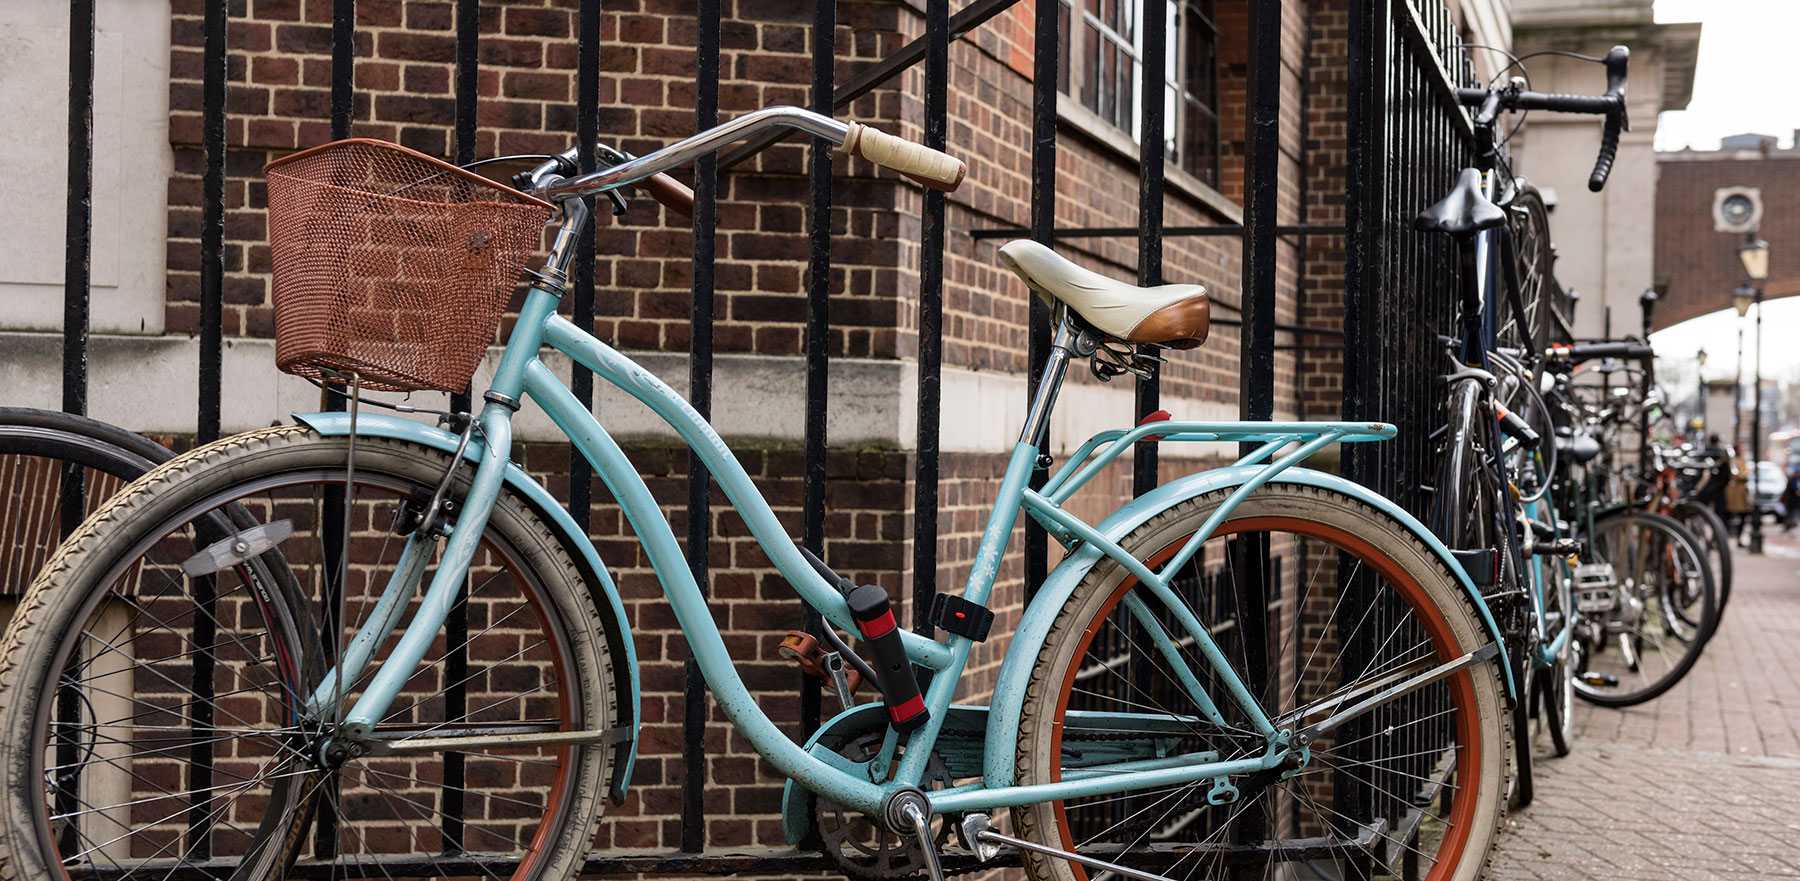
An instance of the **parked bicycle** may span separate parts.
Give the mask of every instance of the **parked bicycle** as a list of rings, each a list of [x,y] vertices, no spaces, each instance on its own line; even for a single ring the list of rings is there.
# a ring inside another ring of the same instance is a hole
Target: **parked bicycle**
[[[793,842],[815,840],[826,804],[911,843],[904,860],[935,877],[946,827],[981,861],[1017,846],[1034,877],[1202,877],[1241,861],[1319,860],[1413,867],[1428,879],[1478,878],[1500,821],[1506,780],[1505,649],[1477,588],[1431,531],[1378,494],[1299,464],[1328,444],[1390,438],[1384,424],[1160,422],[1096,434],[1033,491],[1049,416],[1070,362],[1141,373],[1155,351],[1196,345],[1207,336],[1207,296],[1197,284],[1140,289],[1090,273],[1029,241],[1006,245],[1000,259],[1053,307],[1056,335],[1048,368],[1013,451],[965,589],[934,608],[940,638],[899,630],[885,591],[840,580],[796,548],[718,434],[656,376],[554,313],[588,217],[580,197],[636,186],[678,205],[683,191],[657,175],[763,128],[793,126],[933,187],[956,187],[963,164],[915,143],[794,108],[764,108],[645,156],[579,175],[572,149],[524,175],[521,193],[396,146],[354,139],[295,154],[268,168],[280,365],[338,387],[352,406],[201,447],[159,467],[88,519],[37,578],[0,650],[0,858],[13,876],[263,878],[322,874],[560,879],[581,870],[605,800],[625,798],[639,739],[638,673],[623,602],[593,546],[543,488],[510,463],[512,417],[527,401],[541,408],[594,465],[634,530],[721,711],[749,745],[790,780],[783,825]],[[789,741],[751,697],[662,512],[617,444],[538,357],[547,344],[644,402],[697,452],[775,567],[830,625],[862,636],[883,701],[848,707],[806,745]],[[985,606],[1021,510],[1070,550],[1015,626],[990,697],[975,706],[954,704],[966,664],[992,618]],[[1136,442],[1258,443],[1234,465],[1173,481],[1091,525],[1064,504]],[[554,246],[536,269],[479,415],[441,414],[442,428],[363,410],[365,390],[461,387],[480,358],[545,222],[556,219]]]
[[[1550,394],[1561,449],[1556,494],[1560,515],[1588,545],[1573,575],[1577,622],[1575,691],[1583,699],[1606,706],[1629,706],[1652,699],[1673,687],[1694,665],[1717,626],[1717,590],[1704,544],[1676,519],[1647,509],[1627,478],[1620,436],[1626,432],[1640,433],[1641,409],[1655,403],[1634,387],[1575,382],[1575,371],[1586,362],[1608,359],[1647,362],[1655,356],[1652,348],[1627,342],[1576,344],[1554,350],[1548,365],[1554,382]]]
[[[1539,360],[1554,328],[1549,238],[1543,200],[1527,180],[1511,176],[1499,131],[1501,112],[1537,109],[1603,115],[1607,119],[1589,188],[1599,192],[1609,175],[1625,115],[1624,97],[1629,53],[1622,45],[1600,60],[1607,69],[1607,91],[1601,96],[1551,95],[1528,91],[1521,76],[1499,87],[1460,89],[1458,99],[1472,109],[1477,166],[1463,169],[1449,194],[1416,217],[1416,229],[1450,235],[1456,242],[1461,284],[1456,332],[1442,339],[1449,366],[1442,380],[1447,390],[1443,428],[1437,432],[1439,465],[1432,488],[1432,528],[1457,554],[1475,582],[1483,587],[1506,636],[1519,698],[1512,702],[1515,805],[1528,804],[1533,796],[1529,718],[1534,700],[1546,708],[1558,754],[1567,754],[1569,736],[1566,697],[1573,672],[1566,653],[1574,620],[1564,562],[1580,545],[1561,531],[1548,495],[1555,450],[1538,451],[1551,428],[1548,408],[1538,393]]]
[[[0,520],[0,572],[5,574],[4,593],[19,595],[56,548],[65,531],[70,531],[120,488],[175,455],[166,448],[143,437],[105,423],[74,414],[30,408],[0,407],[0,496],[10,503]]]

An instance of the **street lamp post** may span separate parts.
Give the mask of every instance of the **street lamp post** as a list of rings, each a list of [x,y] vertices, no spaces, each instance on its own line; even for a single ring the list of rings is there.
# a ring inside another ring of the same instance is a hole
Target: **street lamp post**
[[[1707,359],[1707,354],[1703,346],[1697,353],[1696,358],[1697,366],[1696,370],[1697,402],[1696,417],[1689,423],[1690,435],[1695,421],[1699,422],[1703,431],[1707,427],[1705,423],[1706,415],[1706,382],[1703,369]],[[1696,448],[1701,448],[1705,439],[1702,435],[1695,444]]]
[[[1762,388],[1761,377],[1761,341],[1763,285],[1768,275],[1769,244],[1752,233],[1737,251],[1747,277],[1746,283],[1733,294],[1740,316],[1747,312],[1749,303],[1757,306],[1752,420],[1751,425],[1751,543],[1750,550],[1752,554],[1763,554],[1762,514],[1757,508],[1757,492],[1760,482],[1760,464],[1763,458],[1763,433],[1761,423]]]

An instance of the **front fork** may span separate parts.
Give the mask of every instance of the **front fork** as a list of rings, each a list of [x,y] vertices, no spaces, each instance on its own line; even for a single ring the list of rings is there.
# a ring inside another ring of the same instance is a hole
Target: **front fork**
[[[500,489],[510,456],[512,407],[492,401],[485,406],[479,418],[485,441],[478,451],[478,465],[457,522],[444,546],[437,568],[419,606],[391,653],[380,665],[337,731],[337,739],[354,742],[366,740],[431,646],[457,600]],[[391,595],[411,596],[419,575],[408,575],[404,568],[411,562],[421,575],[430,555],[430,538],[414,532],[380,602],[388,603]],[[365,664],[380,639],[373,637],[363,650],[356,647],[373,628],[366,625],[345,653],[344,682],[350,682],[352,668]],[[388,618],[391,624],[407,604],[396,598]],[[334,688],[338,678],[334,671],[323,688]],[[379,607],[369,626],[380,616]]]

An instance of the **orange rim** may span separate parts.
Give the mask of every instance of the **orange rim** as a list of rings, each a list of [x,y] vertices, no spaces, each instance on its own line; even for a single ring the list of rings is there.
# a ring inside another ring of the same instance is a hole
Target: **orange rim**
[[[1312,537],[1359,556],[1405,597],[1430,637],[1440,659],[1448,662],[1462,653],[1447,622],[1420,586],[1392,559],[1361,538],[1323,524],[1284,517],[1266,516],[1237,519],[1220,525],[1212,539],[1242,532],[1281,531]],[[1458,789],[1440,854],[1449,853],[1448,857],[1438,861],[1427,878],[1446,878],[1453,875],[1469,837],[1480,787],[1481,747],[1472,716],[1477,714],[1473,681],[1466,670],[1447,678],[1454,703],[1463,710],[1456,717],[1456,732],[1472,770],[1466,783]],[[1099,629],[1093,622],[1106,621],[1126,593],[1140,582],[1128,573],[1084,629],[1074,658],[1084,657]],[[1078,667],[1071,665],[1059,690],[1048,755],[1061,755],[1065,718]],[[1147,568],[1155,568],[1170,559],[1188,539],[1184,536],[1143,560]],[[1064,801],[1055,802],[1056,821],[1063,844],[1073,847],[1073,838]],[[1068,863],[1078,881],[1087,881],[1088,875],[1079,863]],[[1060,781],[1062,769],[1059,764],[1051,768],[1051,782]]]

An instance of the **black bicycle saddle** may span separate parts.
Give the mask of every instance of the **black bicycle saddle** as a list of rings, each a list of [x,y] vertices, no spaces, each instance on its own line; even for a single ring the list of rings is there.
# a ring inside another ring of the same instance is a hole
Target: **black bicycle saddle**
[[[1501,225],[1506,219],[1505,212],[1487,199],[1481,192],[1481,172],[1473,167],[1461,170],[1457,184],[1447,196],[1417,216],[1414,223],[1415,229],[1430,232],[1444,232],[1457,237],[1468,237],[1479,231]]]

